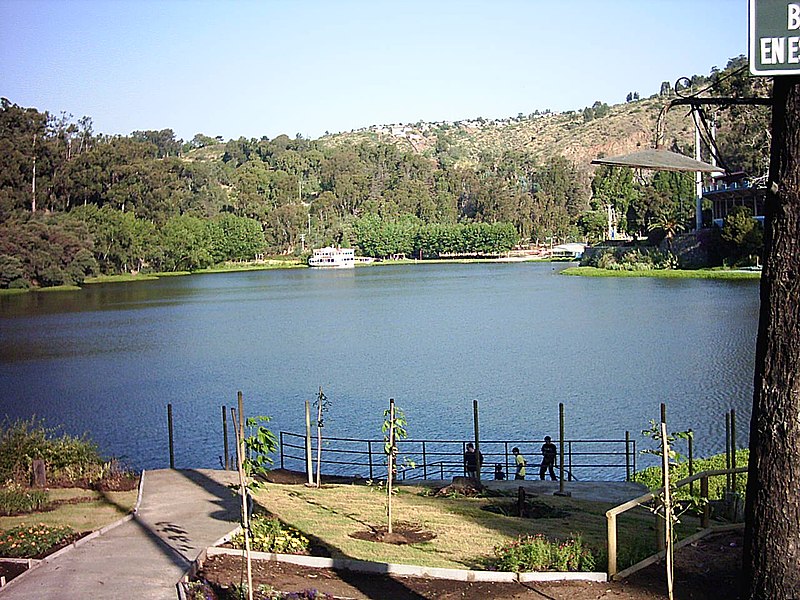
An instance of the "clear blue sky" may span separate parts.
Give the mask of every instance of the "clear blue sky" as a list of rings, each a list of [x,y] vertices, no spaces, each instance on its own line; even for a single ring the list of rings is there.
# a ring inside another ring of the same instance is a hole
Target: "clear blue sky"
[[[644,97],[658,92],[661,82],[708,71],[747,51],[747,0],[459,0],[327,0],[200,1],[180,0],[0,0],[0,95],[21,106],[93,118],[95,132],[126,135],[135,130],[172,128],[178,137],[189,140],[198,132],[227,139],[300,134],[311,137],[378,124],[516,116],[546,109],[557,111],[580,109],[598,100],[612,104],[624,101],[628,92],[637,91]]]

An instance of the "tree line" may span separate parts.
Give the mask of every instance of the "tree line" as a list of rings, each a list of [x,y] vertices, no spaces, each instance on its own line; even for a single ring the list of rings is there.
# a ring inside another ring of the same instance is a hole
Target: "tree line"
[[[334,145],[298,137],[227,140],[198,133],[189,143],[177,138],[172,130],[136,131],[125,137],[95,134],[91,119],[52,114],[18,106],[5,98],[0,101],[0,283],[1,287],[79,283],[90,273],[110,274],[148,270],[191,270],[224,261],[250,260],[260,255],[298,255],[325,245],[355,246],[361,255],[384,256],[400,253],[428,257],[450,254],[497,254],[521,242],[539,244],[577,240],[595,242],[607,236],[610,206],[613,228],[621,235],[645,236],[691,222],[694,208],[692,180],[685,175],[657,174],[647,179],[636,178],[630,169],[602,167],[593,172],[558,155],[539,162],[526,152],[510,149],[484,153],[469,167],[453,160],[453,148],[445,136],[426,153],[406,152],[389,143],[365,142]],[[726,145],[725,131],[753,136],[760,128],[753,115],[739,114],[720,130],[720,146]],[[756,139],[750,148],[731,154],[738,163],[756,169],[763,150]],[[749,93],[748,84],[726,79],[733,93]]]

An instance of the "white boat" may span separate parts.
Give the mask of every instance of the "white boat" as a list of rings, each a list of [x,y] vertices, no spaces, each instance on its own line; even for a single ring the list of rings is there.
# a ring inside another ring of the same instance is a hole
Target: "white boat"
[[[353,249],[326,247],[319,249],[315,249],[308,261],[309,266],[315,268],[355,268],[355,257]]]

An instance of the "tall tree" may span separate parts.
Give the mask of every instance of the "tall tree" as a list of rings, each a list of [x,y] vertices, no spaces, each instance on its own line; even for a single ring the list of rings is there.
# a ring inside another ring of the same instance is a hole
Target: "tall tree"
[[[744,597],[753,600],[774,600],[800,597],[800,495],[797,490],[800,479],[800,76],[778,76],[774,83],[771,154],[766,209],[765,257],[761,285],[761,302],[757,342],[753,406],[751,421],[744,550]]]

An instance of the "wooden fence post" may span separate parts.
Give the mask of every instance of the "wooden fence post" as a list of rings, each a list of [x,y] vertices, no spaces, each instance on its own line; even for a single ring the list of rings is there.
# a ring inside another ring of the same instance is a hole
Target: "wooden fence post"
[[[731,409],[731,415],[730,419],[731,425],[731,461],[730,468],[734,470],[737,468],[736,445],[737,447],[736,438],[736,414],[735,409]],[[731,473],[731,489],[735,494],[737,491],[737,473]]]
[[[476,470],[476,476],[479,484],[481,480],[482,463],[479,442],[479,420],[478,401],[476,398],[473,402],[473,410],[474,432],[475,456],[477,469]]]
[[[168,425],[169,447],[169,451],[170,469],[175,469],[174,448],[173,419],[172,403],[168,403],[167,407]]]
[[[709,527],[710,523],[710,505],[708,501],[709,499],[709,487],[708,476],[702,476],[700,480],[700,495],[703,500],[703,506],[701,518],[701,527],[705,529]]]
[[[617,537],[616,514],[607,514],[607,542],[608,564],[607,566],[609,579],[611,579],[617,574]]]
[[[227,410],[225,405],[222,405],[222,417],[223,435],[224,457],[224,467],[225,471],[230,470],[229,443],[228,437],[227,416]]]

